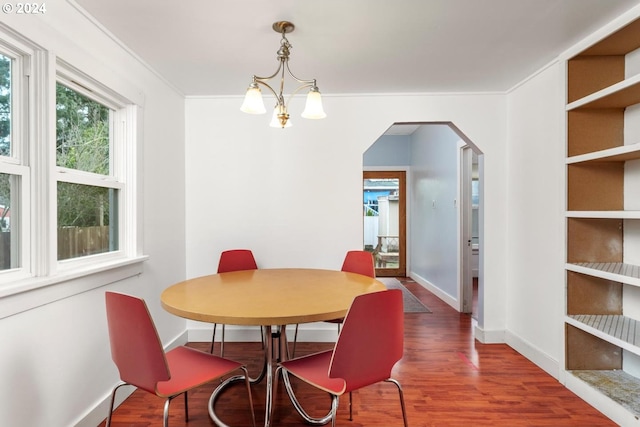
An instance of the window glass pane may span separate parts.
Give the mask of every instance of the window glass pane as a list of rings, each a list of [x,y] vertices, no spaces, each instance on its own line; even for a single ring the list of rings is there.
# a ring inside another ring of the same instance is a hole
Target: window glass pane
[[[11,156],[11,68],[12,64],[11,59],[0,54],[0,156]]]
[[[17,204],[18,197],[12,197],[16,192],[18,187],[19,177],[6,174],[0,172],[0,270],[4,270],[19,267],[18,228],[18,207],[13,205]],[[12,215],[14,219],[12,222]]]
[[[399,265],[399,236],[400,224],[399,195],[400,181],[396,178],[363,179],[364,227],[364,249],[372,251],[376,264],[376,269],[386,268],[397,269]]]
[[[56,141],[57,155],[56,164],[62,167],[100,174],[109,175],[110,171],[110,128],[109,124],[110,112],[109,108],[84,96],[77,92],[58,83],[56,89]]]
[[[62,182],[58,182],[58,259],[60,260],[96,254],[118,250],[117,197],[118,191],[114,189]]]

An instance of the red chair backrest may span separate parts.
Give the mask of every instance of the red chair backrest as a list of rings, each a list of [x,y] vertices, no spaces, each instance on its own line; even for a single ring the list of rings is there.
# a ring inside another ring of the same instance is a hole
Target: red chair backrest
[[[145,302],[140,298],[113,292],[106,292],[106,310],[110,343],[112,359],[119,370],[120,380],[152,393],[156,393],[156,384],[160,381],[166,381],[170,379],[170,374],[164,351],[156,329]]]
[[[221,273],[246,270],[254,270],[258,268],[251,250],[243,249],[235,249],[221,252],[217,273]]]
[[[352,250],[354,251],[348,251],[346,255],[341,269],[342,271],[355,273],[371,277],[375,277],[375,270],[373,256],[369,251]]]
[[[404,320],[402,291],[398,289],[394,289],[361,295],[355,298],[346,316],[334,350],[329,370],[329,376],[333,378],[341,378],[345,380],[347,391],[353,390],[391,378],[392,367],[403,357],[404,329]]]

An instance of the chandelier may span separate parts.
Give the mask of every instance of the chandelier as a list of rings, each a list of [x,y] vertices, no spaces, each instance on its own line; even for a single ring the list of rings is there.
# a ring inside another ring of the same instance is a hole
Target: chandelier
[[[262,114],[266,113],[260,86],[267,87],[276,98],[276,102],[273,112],[270,126],[283,128],[292,126],[289,118],[288,105],[293,96],[302,89],[309,88],[304,111],[300,116],[310,119],[321,119],[326,117],[322,104],[321,95],[314,79],[308,80],[299,79],[291,72],[288,62],[292,46],[286,38],[286,34],[292,32],[296,26],[289,21],[277,21],[272,26],[274,31],[281,33],[282,37],[277,54],[279,65],[276,71],[268,77],[261,77],[254,75],[245,96],[241,111],[252,114]],[[285,70],[299,85],[291,94],[286,101],[284,96]],[[280,76],[279,93],[266,82]]]

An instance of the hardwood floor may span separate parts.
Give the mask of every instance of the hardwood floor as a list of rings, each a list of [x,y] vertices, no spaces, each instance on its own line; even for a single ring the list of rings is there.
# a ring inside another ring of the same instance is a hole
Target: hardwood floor
[[[545,372],[506,345],[496,344],[483,345],[472,338],[472,316],[458,313],[419,285],[409,279],[402,282],[432,310],[431,314],[415,313],[405,314],[405,356],[393,371],[404,388],[409,427],[444,426],[507,426],[512,427],[561,426],[616,426],[613,422],[573,394]],[[354,421],[348,419],[348,396],[341,397],[337,425],[348,427],[377,426],[382,427],[402,426],[401,411],[396,388],[391,384],[383,383],[353,392]],[[138,390],[114,412],[112,426],[144,427],[162,425],[163,400]],[[170,425],[195,427],[212,426],[206,407],[214,385],[206,385],[189,394],[189,423],[184,420],[184,399],[178,398],[171,403]],[[216,412],[224,422],[232,426],[251,426],[246,394],[242,385],[234,385],[221,396],[216,406]],[[260,343],[226,343],[225,356],[247,362],[251,373],[258,372]],[[273,427],[306,426],[295,411],[281,386],[277,397]],[[297,395],[309,412],[318,415],[329,410],[329,399],[326,394],[297,383]],[[258,426],[264,424],[265,381],[254,387],[253,396]],[[297,355],[330,348],[332,343],[298,343]],[[206,343],[189,344],[206,351],[210,345]]]

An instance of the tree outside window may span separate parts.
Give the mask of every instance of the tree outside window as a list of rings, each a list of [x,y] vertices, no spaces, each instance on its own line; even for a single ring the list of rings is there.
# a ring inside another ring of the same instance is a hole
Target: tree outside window
[[[0,55],[0,156],[10,156],[11,117],[11,59],[3,55]],[[6,174],[0,174],[0,232],[9,232],[8,216],[10,209],[10,175]]]
[[[17,258],[16,254],[12,254],[12,243],[12,238],[10,218],[12,193],[17,178],[7,173],[0,173],[0,270],[5,270],[17,266]],[[11,156],[12,100],[12,62],[11,58],[0,54],[0,156],[8,157]],[[13,244],[13,249],[17,249],[16,244],[16,240],[14,237]]]
[[[11,137],[11,59],[3,55],[0,55],[0,156],[9,156],[11,153]]]
[[[108,178],[111,173],[111,138],[110,133],[111,109],[63,85],[58,83],[56,89],[56,166],[73,171],[85,172],[89,178],[96,174]],[[58,236],[58,259],[65,259],[117,250],[117,234],[114,229],[116,224],[117,190],[103,186],[87,185],[83,183],[59,181],[57,186]]]

